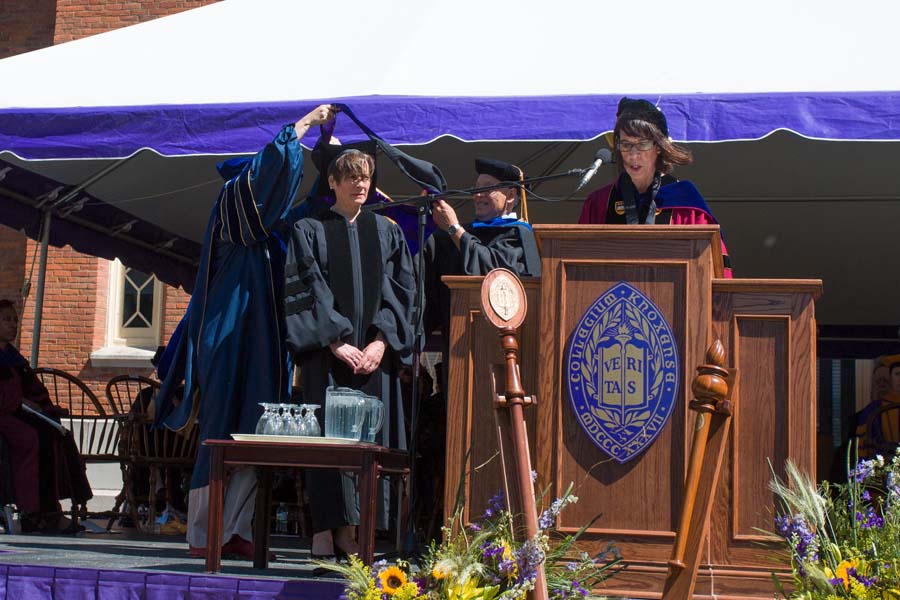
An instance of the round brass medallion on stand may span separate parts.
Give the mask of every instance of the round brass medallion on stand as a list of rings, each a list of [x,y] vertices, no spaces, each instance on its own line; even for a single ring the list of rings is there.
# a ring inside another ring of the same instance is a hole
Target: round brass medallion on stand
[[[485,276],[481,290],[481,304],[486,319],[496,327],[501,329],[508,328],[517,329],[523,322],[527,312],[527,302],[523,285],[516,275],[507,269],[498,268],[492,270]]]

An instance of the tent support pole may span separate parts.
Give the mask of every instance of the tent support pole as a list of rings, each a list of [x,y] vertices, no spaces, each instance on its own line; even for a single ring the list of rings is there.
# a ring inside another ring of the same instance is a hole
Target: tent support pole
[[[53,203],[52,209],[60,209],[66,205],[85,189],[95,183],[123,165],[142,152],[139,151],[127,157],[122,158],[103,168],[66,192],[63,196]]]
[[[39,350],[41,334],[44,290],[45,286],[47,259],[52,211],[63,207],[83,190],[133,158],[136,154],[120,159],[102,169],[84,181],[68,191],[63,197],[54,202],[51,206],[47,206],[42,209],[42,220],[40,249],[38,283],[35,302],[35,312],[30,359],[30,363],[33,369],[38,366]]]
[[[49,241],[49,234],[51,223],[52,212],[46,207],[42,212],[42,219],[38,281],[35,304],[35,311],[30,360],[30,365],[35,369],[38,365],[38,359],[41,334],[43,303]]]

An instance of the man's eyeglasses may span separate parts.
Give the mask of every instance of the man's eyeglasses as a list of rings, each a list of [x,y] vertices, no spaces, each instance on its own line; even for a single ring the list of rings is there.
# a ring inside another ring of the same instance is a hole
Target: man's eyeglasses
[[[656,143],[652,140],[641,140],[637,142],[619,142],[617,145],[618,150],[624,155],[633,151],[645,152],[650,150]]]

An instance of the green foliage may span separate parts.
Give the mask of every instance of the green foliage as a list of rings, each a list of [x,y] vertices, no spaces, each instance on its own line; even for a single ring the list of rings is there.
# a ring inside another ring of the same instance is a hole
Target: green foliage
[[[620,567],[621,558],[611,543],[605,551],[594,557],[577,550],[576,541],[592,523],[587,524],[571,535],[558,535],[549,531],[560,511],[567,505],[577,501],[571,486],[541,514],[539,532],[534,538],[519,542],[524,536],[515,536],[513,517],[506,506],[506,499],[499,493],[491,498],[482,516],[466,527],[462,522],[462,503],[458,502],[453,515],[443,530],[443,542],[432,545],[417,566],[401,560],[393,562],[380,561],[369,567],[355,557],[351,557],[349,564],[317,563],[338,572],[346,581],[345,592],[346,600],[522,600],[535,585],[540,567],[544,568],[550,598],[554,600],[576,600],[591,597],[591,590]]]
[[[776,521],[778,532],[784,539],[791,555],[795,591],[787,592],[779,588],[782,597],[794,599],[827,600],[846,598],[900,600],[900,451],[888,463],[879,455],[873,459],[860,461],[851,469],[848,456],[848,483],[839,485],[826,482],[815,485],[790,462],[786,464],[787,482],[774,477],[771,486],[782,503]]]

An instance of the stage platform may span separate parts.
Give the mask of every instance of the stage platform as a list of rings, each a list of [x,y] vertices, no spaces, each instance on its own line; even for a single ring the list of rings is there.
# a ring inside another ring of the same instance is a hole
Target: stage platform
[[[205,574],[205,559],[189,557],[183,536],[139,535],[128,529],[111,533],[83,533],[76,536],[0,535],[0,600],[251,600],[339,600],[343,590],[342,582],[332,577],[315,577],[312,572],[315,567],[310,561],[309,540],[292,536],[272,535],[272,549],[277,557],[266,570],[254,569],[251,561],[223,559],[221,574]],[[376,559],[393,550],[390,541],[376,541]]]
[[[308,540],[292,536],[273,536],[271,549],[277,556],[268,569],[255,569],[250,561],[223,559],[221,573],[213,575],[204,572],[205,559],[190,557],[183,536],[143,535],[124,530],[111,533],[82,533],[77,536],[0,535],[0,600],[86,599],[95,600],[163,600],[236,598],[299,600],[337,600],[343,590],[340,582],[332,577],[313,577]],[[391,544],[385,543],[376,550],[388,551]]]

